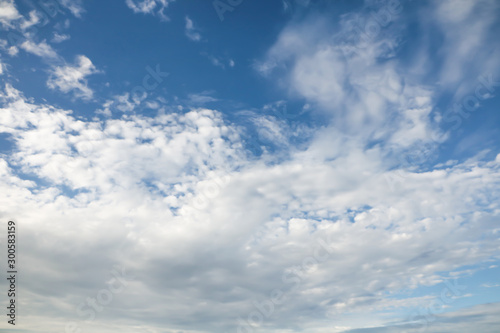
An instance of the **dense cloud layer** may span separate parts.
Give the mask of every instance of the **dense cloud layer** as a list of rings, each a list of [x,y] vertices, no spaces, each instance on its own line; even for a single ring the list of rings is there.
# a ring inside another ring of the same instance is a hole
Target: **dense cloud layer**
[[[423,323],[411,321],[414,308],[428,307],[438,296],[400,296],[401,291],[442,284],[457,284],[453,272],[469,264],[485,270],[499,255],[500,154],[480,152],[467,160],[433,164],[433,157],[450,134],[442,129],[443,120],[435,110],[435,101],[442,89],[471,90],[460,84],[459,79],[497,71],[497,60],[488,49],[481,56],[484,61],[459,74],[447,66],[460,67],[473,51],[460,43],[472,36],[445,35],[443,60],[451,58],[446,50],[461,49],[461,55],[439,72],[443,89],[423,84],[425,73],[416,73],[379,45],[397,46],[399,39],[393,33],[402,22],[402,11],[392,7],[392,25],[369,40],[356,40],[367,45],[352,44],[347,15],[337,28],[313,17],[289,24],[256,67],[271,78],[279,77],[290,91],[304,97],[314,111],[331,119],[326,126],[306,129],[312,138],[300,149],[289,142],[291,127],[269,116],[253,119],[262,137],[278,143],[287,154],[285,159],[266,152],[258,159],[246,150],[245,132],[216,109],[191,108],[151,117],[133,114],[134,104],[122,116],[80,119],[67,110],[30,100],[9,83],[0,92],[0,129],[13,144],[13,151],[0,158],[0,219],[13,219],[19,223],[20,259],[23,265],[21,306],[23,327],[31,332],[72,332],[75,327],[94,332],[313,332],[417,332]],[[493,333],[498,303],[434,316],[426,325],[429,332],[469,332],[473,327]],[[94,96],[84,77],[99,71],[86,56],[78,57],[75,65],[52,66],[48,86],[86,100]],[[425,7],[421,15],[431,14],[449,31],[462,26],[460,22],[473,22],[478,34],[494,21],[470,19],[475,7],[493,6],[493,1],[465,2],[469,6],[457,8],[451,1]],[[167,6],[169,1],[126,1],[135,12],[148,13]],[[26,43],[24,50],[50,58],[50,48]],[[10,11],[2,23],[15,17]],[[448,298],[465,296],[448,292]]]

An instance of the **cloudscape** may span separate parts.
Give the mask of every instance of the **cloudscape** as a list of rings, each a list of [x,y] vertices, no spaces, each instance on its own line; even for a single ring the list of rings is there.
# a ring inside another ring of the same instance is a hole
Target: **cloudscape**
[[[0,0],[0,162],[1,332],[46,333],[234,333],[389,333],[500,332],[500,38],[500,1],[494,0],[117,0]]]

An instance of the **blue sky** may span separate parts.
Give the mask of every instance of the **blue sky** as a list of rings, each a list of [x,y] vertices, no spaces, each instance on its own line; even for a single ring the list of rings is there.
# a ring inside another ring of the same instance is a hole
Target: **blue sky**
[[[18,331],[26,332],[146,332],[153,333],[250,332],[307,333],[344,332],[498,332],[500,301],[499,277],[500,101],[500,4],[495,0],[454,0],[432,1],[392,0],[339,1],[305,0],[222,0],[218,1],[146,0],[85,1],[81,0],[0,0],[0,160],[1,220],[19,223]],[[0,323],[0,333],[13,331],[5,320]]]

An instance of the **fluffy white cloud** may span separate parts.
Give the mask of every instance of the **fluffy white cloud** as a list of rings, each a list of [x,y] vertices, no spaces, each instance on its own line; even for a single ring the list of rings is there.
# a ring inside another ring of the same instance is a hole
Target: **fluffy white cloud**
[[[48,44],[44,41],[43,41],[39,43],[38,44],[32,41],[28,40],[25,40],[20,46],[20,48],[24,49],[25,51],[46,59],[52,59],[50,60],[58,59],[59,57],[56,51]]]
[[[14,0],[0,0],[0,23],[5,27],[9,27],[11,26],[11,22],[20,18],[21,18],[21,16],[17,10],[17,9],[13,1]]]
[[[415,322],[397,325],[392,325],[385,327],[380,327],[361,329],[347,330],[346,333],[397,333],[402,332],[413,333],[425,331],[431,333],[450,332],[465,333],[474,331],[478,331],[488,333],[497,333],[498,321],[497,314],[500,309],[500,303],[494,303],[475,306],[467,309],[463,309],[449,313],[436,315],[429,318],[417,320]]]
[[[86,77],[99,72],[89,59],[82,55],[76,57],[76,65],[70,65],[56,66],[51,70],[51,74],[47,82],[47,86],[51,89],[55,90],[59,90],[65,93],[73,92],[74,97],[89,100],[93,98],[93,93],[92,89],[88,87]]]
[[[49,323],[42,320],[50,309],[86,328],[99,324],[100,330],[127,329],[119,322],[126,313],[130,324],[149,329],[191,330],[195,332],[233,330],[244,323],[256,308],[253,303],[269,300],[273,289],[283,292],[284,304],[276,305],[273,313],[261,326],[262,332],[282,331],[291,324],[305,331],[322,333],[332,325],[315,317],[331,318],[340,327],[352,327],[352,318],[358,318],[359,325],[381,325],[380,319],[364,316],[367,310],[387,310],[396,306],[410,309],[429,300],[424,298],[405,299],[405,304],[390,297],[399,290],[440,283],[451,276],[439,273],[498,256],[498,228],[500,176],[500,160],[472,160],[437,170],[415,173],[403,170],[391,170],[380,147],[366,149],[362,140],[328,128],[318,131],[308,149],[292,152],[289,159],[278,164],[267,155],[260,161],[247,160],[238,128],[227,125],[219,112],[200,108],[151,118],[132,116],[102,121],[83,121],[72,117],[70,112],[43,105],[30,104],[15,88],[7,86],[1,97],[0,131],[11,134],[16,146],[15,153],[2,164],[2,191],[10,195],[2,199],[2,217],[14,219],[23,224],[25,293],[30,299],[26,321],[56,329],[64,326],[64,322]],[[136,277],[93,322],[86,322],[76,309],[104,288],[113,264],[124,265]],[[261,122],[274,138],[282,132],[265,117]],[[147,308],[151,318],[129,316],[139,308]],[[399,181],[391,187],[386,178],[396,174]],[[39,184],[22,179],[28,172]]]

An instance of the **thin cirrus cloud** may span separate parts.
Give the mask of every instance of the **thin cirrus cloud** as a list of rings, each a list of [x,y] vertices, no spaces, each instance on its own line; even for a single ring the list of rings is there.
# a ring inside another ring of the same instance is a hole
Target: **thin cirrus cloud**
[[[66,34],[60,34],[56,32],[53,37],[52,40],[53,43],[60,43],[62,42],[70,39],[70,35]]]
[[[81,18],[85,10],[83,6],[83,1],[81,0],[58,0],[59,5],[60,4],[68,10],[76,17]]]

